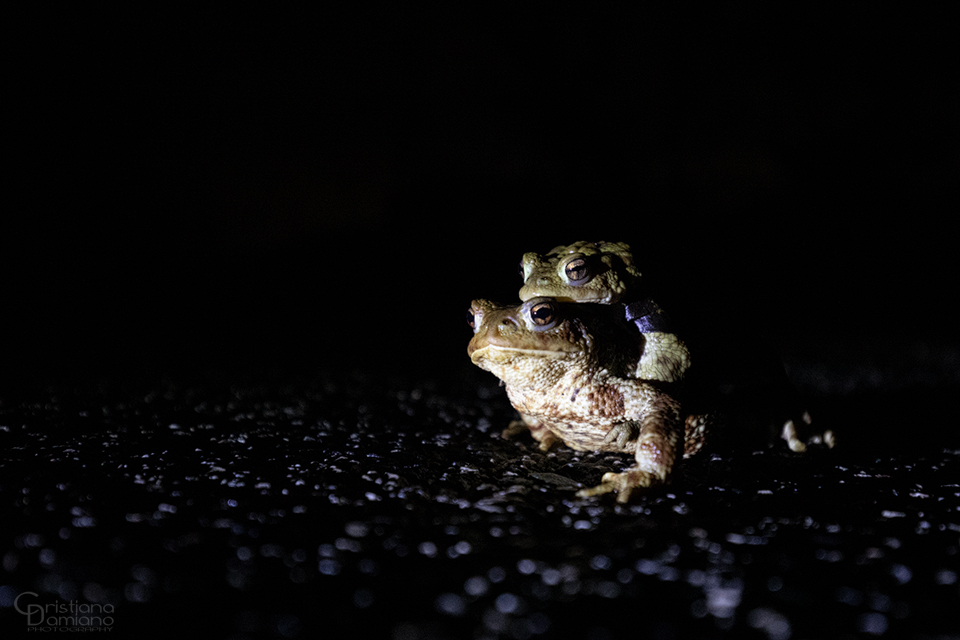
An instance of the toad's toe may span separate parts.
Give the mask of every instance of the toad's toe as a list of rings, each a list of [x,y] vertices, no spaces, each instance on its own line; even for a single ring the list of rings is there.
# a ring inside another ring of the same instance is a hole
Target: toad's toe
[[[627,503],[635,489],[653,486],[661,481],[659,477],[649,472],[638,469],[631,469],[621,473],[607,473],[603,476],[601,484],[591,488],[582,490],[577,493],[578,497],[591,497],[612,492],[617,492],[617,501],[621,503]]]

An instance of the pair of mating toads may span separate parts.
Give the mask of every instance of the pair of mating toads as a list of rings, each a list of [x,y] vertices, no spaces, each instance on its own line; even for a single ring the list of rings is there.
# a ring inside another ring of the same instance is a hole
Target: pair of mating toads
[[[731,360],[741,360],[739,355],[716,358],[708,347],[701,353],[673,330],[666,314],[645,293],[629,247],[625,243],[579,242],[555,248],[547,254],[526,253],[520,265],[524,282],[518,306],[504,306],[484,300],[473,301],[467,318],[475,333],[467,349],[473,363],[500,378],[521,420],[515,421],[502,433],[506,438],[529,430],[544,451],[560,440],[574,449],[633,453],[637,464],[623,472],[605,474],[600,485],[577,492],[582,498],[616,491],[620,502],[628,501],[633,490],[666,482],[681,455],[687,457],[700,451],[708,434],[739,426],[723,413],[723,390],[731,387]],[[751,388],[748,395],[769,392],[775,407],[770,416],[778,432],[794,452],[807,449],[797,429],[809,427],[809,415],[783,400],[788,384],[780,366],[779,372],[761,369],[755,372],[761,388]],[[834,445],[830,431],[809,436],[806,441]]]

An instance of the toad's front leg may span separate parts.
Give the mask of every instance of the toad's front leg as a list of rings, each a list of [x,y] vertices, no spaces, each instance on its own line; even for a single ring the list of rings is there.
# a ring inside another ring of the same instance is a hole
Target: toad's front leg
[[[626,450],[628,445],[629,441],[637,439],[641,429],[641,422],[631,420],[618,423],[611,428],[604,438],[603,444],[615,444],[618,450]]]
[[[507,428],[502,431],[501,436],[505,439],[510,439],[529,430],[534,439],[538,441],[540,450],[547,451],[560,439],[537,419],[532,416],[526,414],[520,413],[521,420],[515,420],[510,423]]]
[[[624,503],[628,501],[634,489],[640,487],[647,487],[666,482],[682,452],[683,426],[678,405],[667,398],[659,407],[647,414],[640,424],[640,433],[635,450],[636,466],[620,473],[608,473],[603,476],[601,484],[593,488],[581,490],[577,495],[581,497],[588,497],[616,491],[618,502]]]

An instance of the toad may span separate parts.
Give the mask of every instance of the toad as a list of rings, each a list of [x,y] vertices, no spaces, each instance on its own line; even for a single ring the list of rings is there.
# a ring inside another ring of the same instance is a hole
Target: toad
[[[562,302],[591,303],[617,306],[627,322],[633,324],[642,335],[639,339],[644,345],[635,370],[627,375],[640,379],[667,382],[680,382],[691,365],[690,352],[685,342],[672,331],[670,319],[655,301],[642,295],[641,272],[635,267],[631,249],[626,243],[614,242],[580,242],[556,247],[544,255],[531,252],[524,254],[519,268],[525,283],[519,292],[521,300],[526,301],[535,297],[552,297]]]
[[[635,465],[623,472],[605,474],[600,485],[578,492],[582,498],[616,491],[619,502],[626,502],[635,489],[667,482],[680,455],[692,455],[702,447],[704,436],[703,420],[684,420],[680,404],[666,384],[631,377],[643,345],[618,308],[610,305],[569,303],[546,297],[535,297],[517,306],[503,306],[484,300],[473,300],[468,317],[474,333],[467,350],[473,363],[497,376],[504,384],[509,399],[543,450],[559,440],[577,450],[626,452],[634,455]]]
[[[627,377],[657,382],[674,383],[683,382],[689,396],[717,395],[719,389],[735,390],[756,414],[766,413],[770,429],[795,452],[805,452],[808,443],[822,443],[832,448],[834,440],[833,432],[814,433],[809,414],[802,407],[795,391],[786,378],[781,362],[756,339],[728,340],[729,335],[741,334],[740,328],[717,330],[715,322],[706,323],[712,331],[680,330],[654,300],[647,295],[629,245],[621,242],[579,242],[554,248],[544,255],[531,252],[524,254],[519,268],[525,283],[519,292],[522,301],[546,295],[562,301],[614,305],[640,335],[633,334],[642,345],[635,370],[626,372]],[[716,402],[726,402],[731,396],[728,392],[724,398],[716,398]],[[691,356],[691,341],[695,347]]]

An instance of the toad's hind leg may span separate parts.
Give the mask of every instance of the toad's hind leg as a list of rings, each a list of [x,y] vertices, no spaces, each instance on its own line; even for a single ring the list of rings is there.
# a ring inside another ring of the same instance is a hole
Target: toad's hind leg
[[[716,426],[717,416],[710,414],[692,414],[686,417],[684,432],[684,446],[683,455],[685,459],[699,452],[704,444],[710,429]]]
[[[581,490],[577,495],[581,497],[588,497],[611,492],[618,492],[617,502],[626,503],[635,488],[648,487],[665,482],[672,471],[681,452],[684,424],[680,417],[679,404],[667,397],[662,397],[657,406],[643,418],[635,450],[636,466],[620,473],[608,473],[603,476],[601,484],[593,488]]]

